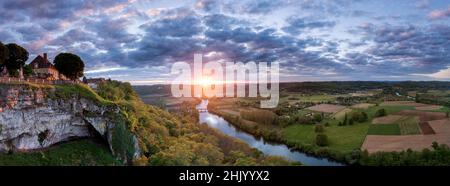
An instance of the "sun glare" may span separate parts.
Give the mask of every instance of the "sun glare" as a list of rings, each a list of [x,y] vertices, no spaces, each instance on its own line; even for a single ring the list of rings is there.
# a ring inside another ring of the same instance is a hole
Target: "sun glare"
[[[206,87],[212,85],[214,83],[210,78],[204,77],[203,78],[199,80],[198,84],[204,87]]]

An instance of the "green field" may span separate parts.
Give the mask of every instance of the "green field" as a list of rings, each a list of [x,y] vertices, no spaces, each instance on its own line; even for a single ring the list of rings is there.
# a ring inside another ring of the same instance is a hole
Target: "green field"
[[[363,123],[355,123],[354,125],[338,126],[339,121],[342,121],[343,117],[336,117],[337,119],[330,118],[322,121],[322,124],[329,123],[329,127],[325,127],[325,133],[328,137],[329,141],[328,149],[342,152],[350,152],[355,149],[359,149],[364,141],[366,134],[377,135],[389,135],[412,134],[416,134],[420,133],[420,129],[418,128],[416,118],[412,117],[395,124],[372,125],[371,122],[377,110],[382,109],[386,110],[387,114],[391,114],[405,110],[412,110],[415,108],[411,106],[374,106],[367,109],[361,109],[355,108],[350,110],[366,112],[369,117],[368,121]],[[314,125],[295,124],[287,127],[283,129],[283,138],[290,143],[309,145],[313,145],[315,136]],[[345,116],[345,111],[340,114]],[[299,113],[304,112],[301,109]]]
[[[398,123],[400,130],[401,135],[408,135],[421,134],[421,131],[418,125],[418,118],[416,117],[409,117],[406,119],[398,122]]]
[[[313,144],[315,135],[314,129],[314,125],[292,125],[283,129],[283,137],[290,142],[293,142],[297,144]]]
[[[343,152],[349,152],[355,149],[359,149],[363,142],[365,138],[368,129],[369,123],[363,123],[359,124],[344,126],[337,126],[337,124],[329,120],[330,126],[325,128],[325,133],[328,137],[330,143],[328,147],[329,149],[338,151]],[[314,129],[314,125],[294,125],[284,128],[283,136],[288,142],[306,145],[307,144],[311,145],[314,144],[314,140],[315,134]]]
[[[2,154],[0,156],[0,165],[3,166],[74,166],[94,166],[117,165],[121,165],[121,163],[114,158],[107,148],[90,140],[78,140],[61,144],[43,151],[37,152],[24,153]]]
[[[367,135],[400,135],[401,133],[400,128],[398,124],[371,124],[373,125],[370,125]]]

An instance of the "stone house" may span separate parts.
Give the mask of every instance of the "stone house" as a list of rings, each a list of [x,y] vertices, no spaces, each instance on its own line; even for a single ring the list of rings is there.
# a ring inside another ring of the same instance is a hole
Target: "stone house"
[[[59,73],[59,72],[52,63],[50,63],[47,57],[47,53],[44,53],[43,56],[39,55],[29,64],[32,69],[34,74],[37,78],[49,80],[66,80],[67,78],[63,75]]]

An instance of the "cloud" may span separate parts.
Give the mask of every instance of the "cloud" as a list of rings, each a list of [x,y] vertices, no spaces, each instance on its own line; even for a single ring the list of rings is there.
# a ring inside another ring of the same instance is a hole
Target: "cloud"
[[[447,67],[447,69],[443,69],[438,71],[438,72],[427,74],[411,74],[413,75],[420,76],[424,76],[433,78],[437,79],[450,80],[450,67]]]
[[[374,69],[369,71],[371,72],[390,74],[432,73],[441,70],[450,64],[450,27],[443,25],[436,25],[428,27],[404,26],[394,26],[386,24],[379,26],[373,25],[361,28],[365,33],[364,40],[374,43],[360,54],[353,54],[351,61],[356,64],[369,65]]]
[[[91,75],[102,75],[129,80],[134,77],[146,80],[149,73],[156,74],[150,78],[164,77],[173,62],[181,61],[192,62],[194,53],[203,53],[205,61],[251,61],[280,62],[283,74],[292,77],[336,78],[351,79],[394,76],[399,77],[411,77],[411,74],[433,74],[447,70],[449,63],[450,29],[447,23],[450,9],[435,10],[415,21],[406,23],[401,21],[412,19],[413,15],[421,15],[431,7],[448,7],[429,1],[418,1],[424,5],[407,11],[407,15],[390,15],[387,11],[375,9],[373,5],[363,0],[354,1],[346,0],[301,0],[297,1],[265,0],[226,0],[222,1],[198,0],[193,3],[184,2],[176,4],[121,0],[84,1],[80,0],[57,1],[39,0],[0,1],[0,40],[5,43],[15,42],[26,47],[33,56],[46,51],[52,57],[61,52],[73,52],[82,57]],[[440,20],[431,23],[428,20]],[[416,76],[426,78],[433,76]]]
[[[318,29],[329,28],[334,27],[336,23],[334,21],[320,20],[312,18],[302,17],[298,17],[294,16],[287,19],[288,26],[283,27],[282,30],[293,35],[297,35],[301,33],[301,32],[305,30]]]
[[[428,16],[430,19],[435,20],[445,19],[450,17],[450,7],[446,8],[448,9],[439,10],[435,10],[429,13]]]

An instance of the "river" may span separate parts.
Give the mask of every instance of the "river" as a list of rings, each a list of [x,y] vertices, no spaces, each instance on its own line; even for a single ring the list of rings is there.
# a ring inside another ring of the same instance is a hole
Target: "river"
[[[237,138],[245,142],[252,147],[257,149],[267,155],[272,155],[281,156],[289,160],[294,161],[300,162],[304,165],[313,166],[342,166],[343,164],[336,162],[330,160],[325,158],[319,158],[311,156],[301,152],[292,150],[284,144],[279,144],[270,142],[266,142],[264,139],[256,137],[250,134],[238,129],[225,120],[221,117],[211,113],[207,112],[207,111],[208,100],[203,100],[197,107],[198,110],[202,110],[206,112],[200,112],[199,117],[200,123],[205,123],[211,127],[219,130],[225,134],[229,136]]]

